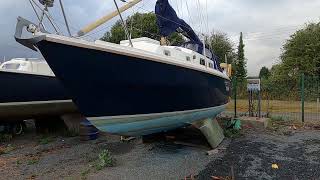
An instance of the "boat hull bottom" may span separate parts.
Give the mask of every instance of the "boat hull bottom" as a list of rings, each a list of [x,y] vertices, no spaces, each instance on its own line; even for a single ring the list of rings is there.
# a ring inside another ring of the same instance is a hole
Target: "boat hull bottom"
[[[105,117],[93,117],[88,119],[93,125],[101,131],[106,132],[113,134],[128,136],[138,136],[152,134],[172,130],[180,127],[184,127],[190,125],[196,121],[202,120],[208,118],[213,118],[220,114],[225,109],[226,105],[197,110],[183,111],[166,113],[162,113],[142,115],[123,116]]]
[[[77,108],[71,100],[57,100],[55,101],[45,101],[23,102],[0,103],[0,122],[11,122],[13,121],[29,119],[42,117],[59,116],[66,114],[70,114],[78,112]]]

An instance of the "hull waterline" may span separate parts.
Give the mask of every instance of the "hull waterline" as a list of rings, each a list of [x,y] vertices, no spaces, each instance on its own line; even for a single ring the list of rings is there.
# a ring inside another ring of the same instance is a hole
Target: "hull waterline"
[[[106,132],[122,135],[131,136],[135,136],[146,135],[170,130],[190,125],[198,120],[202,120],[211,117],[215,117],[219,114],[225,109],[226,105],[216,107],[198,110],[185,111],[177,112],[164,113],[141,115],[124,116],[114,117],[107,117],[89,118],[92,124],[100,130]]]

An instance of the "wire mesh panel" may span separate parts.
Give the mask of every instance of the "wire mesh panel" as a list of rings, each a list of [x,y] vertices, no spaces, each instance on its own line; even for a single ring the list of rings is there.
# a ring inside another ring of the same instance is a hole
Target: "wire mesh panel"
[[[270,117],[284,120],[301,121],[303,117],[305,122],[320,123],[320,76],[305,76],[302,82],[302,76],[298,78],[293,78],[289,80],[285,80],[281,79],[270,81],[262,81],[261,102],[261,112],[263,117]],[[237,86],[236,99],[236,108],[238,116],[249,116],[249,106],[248,93],[245,88]],[[228,106],[226,114],[230,115],[234,115],[235,97],[234,95],[231,101]],[[255,100],[253,105],[255,109],[258,107],[258,96],[254,97]]]
[[[312,122],[314,123],[319,122],[320,124],[320,76],[305,76],[304,83],[304,117],[306,122]]]

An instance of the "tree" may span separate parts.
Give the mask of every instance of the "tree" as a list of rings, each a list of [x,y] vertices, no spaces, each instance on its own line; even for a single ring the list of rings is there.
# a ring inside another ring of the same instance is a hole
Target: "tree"
[[[241,83],[244,83],[247,76],[246,65],[246,61],[244,53],[244,48],[245,46],[243,42],[243,35],[241,31],[240,36],[240,38],[238,48],[237,57],[235,65],[237,81]]]
[[[266,67],[262,67],[260,71],[259,76],[261,79],[268,79],[270,75],[270,72],[268,68]]]
[[[159,33],[159,30],[156,23],[156,15],[153,13],[136,13],[132,16],[127,18],[126,22],[127,26],[132,38],[147,37],[152,38],[150,39],[160,40],[161,37]],[[110,31],[106,32],[102,38],[100,39],[104,41],[105,41],[119,44],[121,40],[123,40],[127,39],[124,29],[120,20],[119,20],[111,27]],[[184,42],[184,40],[183,36],[178,33],[174,33],[167,37],[168,41],[169,39],[170,45],[175,45],[180,44]]]
[[[319,79],[320,71],[320,24],[311,23],[304,28],[297,31],[292,35],[290,37],[283,46],[283,51],[280,57],[280,63],[272,67],[270,71],[270,75],[267,81],[267,87],[269,91],[271,96],[276,99],[294,99],[299,100],[300,96],[300,77],[301,73],[307,74],[306,80],[306,84],[311,84],[315,82],[308,82],[308,76],[318,76]],[[305,93],[306,98],[316,95],[318,91],[318,85],[311,86],[313,87],[308,87]],[[313,80],[311,77],[309,80]]]
[[[208,39],[209,39],[208,45],[209,44],[213,50],[214,54],[218,56],[220,60],[220,62],[225,62],[225,56],[227,56],[228,63],[232,63],[234,60],[236,56],[236,55],[234,52],[233,45],[229,38],[228,38],[227,34],[220,32],[214,33],[214,31]]]
[[[290,37],[290,39],[284,44],[281,59],[282,73],[289,78],[293,78],[297,79],[301,73],[305,73],[307,75],[315,76],[320,74],[320,23],[314,24],[316,23],[311,23],[304,28],[298,31]]]

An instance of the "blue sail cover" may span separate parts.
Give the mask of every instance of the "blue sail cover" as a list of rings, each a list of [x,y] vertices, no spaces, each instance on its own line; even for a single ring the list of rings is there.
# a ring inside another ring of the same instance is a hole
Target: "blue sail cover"
[[[189,38],[191,42],[197,44],[202,47],[203,46],[201,41],[199,38],[190,26],[183,20],[178,17],[175,11],[169,3],[168,0],[157,0],[155,9],[155,13],[157,16],[157,24],[160,30],[160,34],[163,36],[168,36],[174,32],[179,28],[183,30],[186,34],[187,38]],[[201,49],[203,48],[198,48]]]
[[[201,54],[203,53],[203,44],[199,38],[190,26],[183,20],[178,17],[175,11],[169,3],[168,0],[157,0],[155,9],[155,13],[157,17],[157,24],[160,30],[160,34],[163,36],[168,36],[174,32],[175,32],[181,29],[184,33],[185,36],[190,39],[190,42],[187,42],[181,45],[181,46],[195,51]],[[219,70],[222,71],[219,62],[219,58],[208,48],[206,48],[206,56],[210,59],[214,61],[214,68]]]

